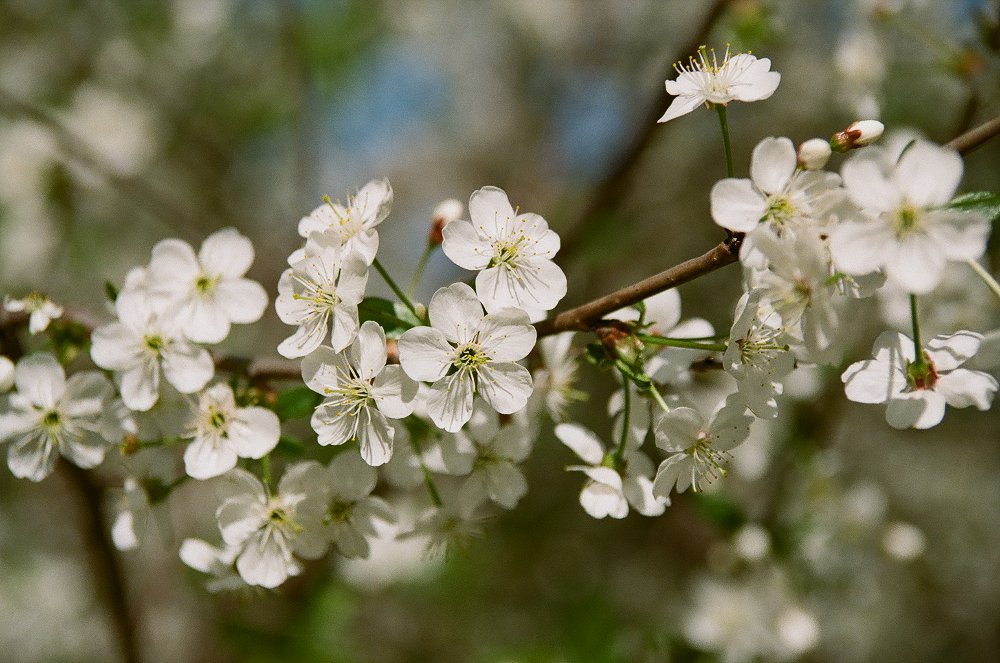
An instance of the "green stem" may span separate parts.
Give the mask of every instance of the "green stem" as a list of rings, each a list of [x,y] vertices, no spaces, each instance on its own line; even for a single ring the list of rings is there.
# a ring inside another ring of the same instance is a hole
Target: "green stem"
[[[617,464],[623,459],[628,440],[631,411],[631,394],[632,386],[630,380],[626,374],[622,372],[624,396],[624,403],[622,417],[622,429],[619,444],[613,456]]]
[[[665,413],[669,413],[671,410],[670,408],[664,400],[653,382],[651,380],[649,388],[650,393],[655,401],[658,403]]]
[[[688,339],[678,339],[651,335],[639,334],[638,339],[644,343],[654,345],[658,345],[698,350],[724,352],[728,347],[726,343],[706,343]]]
[[[381,264],[377,258],[373,261],[372,265],[392,290],[399,299],[410,311],[419,320],[423,320],[423,316],[418,314],[413,304],[392,278]]]
[[[260,459],[261,475],[262,481],[269,497],[271,494],[271,468],[269,455],[265,455]]]
[[[722,104],[716,104],[715,107],[719,118],[723,139],[727,169],[727,176],[731,178],[734,177],[734,167],[733,162],[731,141],[726,111],[726,106]]]
[[[926,364],[923,351],[919,325],[916,295],[910,293],[910,303],[911,319],[915,357],[913,365],[919,368],[924,368]]]
[[[981,265],[975,259],[968,259],[967,263],[984,282],[997,297],[1000,298],[1000,283]]]
[[[409,282],[407,289],[407,293],[412,297],[419,283],[430,257],[437,245],[432,243],[428,243],[422,255],[419,260],[414,272]]]
[[[414,436],[410,435],[410,445],[417,459],[422,473],[424,484],[427,489],[433,505],[438,508],[442,508],[443,504],[432,478],[431,473],[424,462],[421,453],[420,447]]]

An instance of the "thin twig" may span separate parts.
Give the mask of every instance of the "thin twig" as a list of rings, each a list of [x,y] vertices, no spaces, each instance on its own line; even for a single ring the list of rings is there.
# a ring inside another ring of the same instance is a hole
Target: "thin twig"
[[[966,155],[979,147],[991,139],[1000,134],[1000,114],[978,126],[958,136],[947,143],[946,146],[956,150],[962,155]]]

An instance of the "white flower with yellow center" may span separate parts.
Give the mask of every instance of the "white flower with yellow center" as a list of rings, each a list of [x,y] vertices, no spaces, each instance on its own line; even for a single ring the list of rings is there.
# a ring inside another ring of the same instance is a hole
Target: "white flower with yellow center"
[[[748,438],[753,418],[746,414],[746,406],[737,399],[730,398],[708,423],[701,414],[692,408],[678,407],[660,417],[654,428],[656,445],[671,454],[659,466],[653,484],[653,494],[666,499],[675,488],[679,494],[690,487],[696,492],[717,478],[726,474],[730,451]]]
[[[233,228],[227,228],[214,233],[204,240],[197,255],[188,243],[177,239],[162,240],[154,246],[145,277],[145,292],[138,295],[151,297],[169,310],[188,339],[200,343],[219,343],[227,337],[232,323],[247,324],[259,320],[267,306],[268,296],[260,284],[244,277],[254,260],[254,250],[251,241]]]
[[[258,406],[237,407],[232,389],[227,384],[217,384],[201,393],[198,407],[186,437],[194,438],[184,453],[186,474],[196,479],[206,479],[221,475],[235,467],[238,458],[260,459],[275,447],[280,436],[280,423],[276,413]]]
[[[740,397],[745,401],[748,408],[758,417],[773,418],[777,416],[777,405],[776,396],[784,391],[780,381],[794,368],[795,359],[785,341],[785,333],[779,316],[767,302],[762,299],[763,291],[756,290],[743,294],[737,305],[735,319],[723,360],[724,368],[737,380]]]
[[[279,586],[290,576],[298,575],[302,568],[295,555],[308,559],[320,558],[329,547],[322,523],[328,490],[324,468],[313,460],[288,466],[273,495],[253,474],[241,469],[234,469],[225,475],[223,490],[228,494],[215,513],[225,545],[238,551],[235,557],[237,571],[247,584],[270,588]]]
[[[770,98],[780,82],[780,73],[770,71],[770,60],[757,58],[749,53],[741,53],[731,57],[728,47],[720,64],[714,50],[700,49],[697,58],[691,57],[686,67],[679,62],[673,65],[678,74],[676,81],[666,81],[666,91],[675,97],[665,114],[657,121],[662,123],[691,112],[701,104],[716,104],[725,106],[731,101],[756,101]]]
[[[327,200],[309,215],[301,219],[298,228],[299,234],[308,240],[333,249],[342,256],[356,251],[369,266],[374,262],[379,244],[379,237],[376,228],[388,215],[393,201],[393,191],[387,179],[372,180],[347,200],[347,205]]]
[[[991,224],[978,213],[946,208],[963,175],[963,161],[956,151],[919,140],[905,150],[895,166],[886,167],[884,152],[872,147],[844,163],[842,174],[847,191],[853,201],[862,208],[862,217],[842,222],[830,235],[830,249],[836,266],[846,274],[859,275],[883,269],[889,281],[910,293],[923,294],[930,292],[940,283],[947,262],[975,259],[983,255]]]
[[[109,448],[113,445],[116,428],[110,418],[104,417],[113,391],[112,386],[101,373],[94,371],[77,372],[67,380],[62,366],[49,353],[36,353],[18,360],[15,373],[16,391],[7,397],[6,408],[0,412],[0,442],[12,441],[8,454],[8,465],[13,475],[38,482],[51,474],[60,455],[81,468],[91,468],[100,464]]]
[[[553,309],[566,294],[567,284],[565,273],[551,260],[560,248],[560,239],[540,215],[528,213],[519,214],[512,207],[505,192],[495,187],[483,187],[472,194],[469,205],[471,222],[462,220],[452,221],[443,230],[443,251],[456,264],[466,269],[479,271],[476,280],[476,293],[489,312],[507,307],[514,307],[532,311],[547,311]]]
[[[32,293],[21,299],[5,297],[3,307],[10,312],[24,312],[29,314],[29,333],[33,335],[44,331],[52,320],[61,317],[64,311],[63,307],[54,303],[41,293]]]
[[[401,419],[412,414],[418,386],[397,366],[387,366],[386,341],[384,331],[375,321],[366,321],[362,326],[354,343],[342,354],[335,353],[331,348],[320,347],[303,360],[302,373],[304,381],[310,388],[326,397],[313,414],[311,423],[321,445],[339,445],[354,439],[358,441],[362,458],[371,466],[381,466],[392,458],[395,430],[388,419]]]
[[[477,392],[499,413],[510,414],[523,408],[532,392],[531,376],[527,369],[516,363],[530,352],[535,343],[536,333],[524,311],[505,307],[485,316],[474,291],[465,284],[457,283],[438,290],[431,299],[428,309],[431,327],[416,327],[405,332],[399,340],[400,362],[404,371],[414,380],[432,382],[427,399],[427,413],[436,425],[450,432],[458,431],[470,418],[473,410],[473,397]]]
[[[358,305],[363,299],[368,277],[367,266],[359,254],[353,253],[341,256],[334,249],[311,246],[302,253],[302,257],[283,273],[279,281],[275,306],[280,319],[287,324],[299,326],[295,333],[278,345],[278,353],[287,358],[304,357],[321,345],[330,329],[330,343],[337,353],[352,343],[358,331]]]

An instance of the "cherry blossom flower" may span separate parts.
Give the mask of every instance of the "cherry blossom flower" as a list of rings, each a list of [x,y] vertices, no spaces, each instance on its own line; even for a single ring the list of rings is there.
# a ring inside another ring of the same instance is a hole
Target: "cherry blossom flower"
[[[379,466],[389,461],[393,453],[394,428],[387,419],[402,419],[412,413],[418,385],[398,366],[387,366],[385,331],[375,322],[367,320],[362,326],[354,343],[342,354],[337,354],[330,348],[322,346],[306,357],[302,365],[303,379],[310,388],[326,397],[313,414],[311,422],[321,445],[339,445],[353,439],[358,441],[362,458],[370,465]]]
[[[200,539],[188,538],[182,542],[179,551],[179,556],[183,563],[194,570],[213,576],[211,580],[206,583],[206,589],[210,592],[214,593],[241,589],[247,587],[247,583],[238,575],[234,568],[234,563],[240,550],[237,546],[216,547]]]
[[[553,309],[566,294],[567,284],[565,274],[552,260],[560,245],[559,238],[542,217],[531,213],[518,214],[512,207],[505,192],[495,187],[483,187],[472,194],[469,205],[470,221],[458,220],[447,224],[443,231],[443,252],[458,265],[469,270],[479,270],[476,279],[476,293],[489,312],[506,307],[546,311]]]
[[[677,62],[674,67],[679,77],[674,81],[666,81],[666,91],[675,97],[665,113],[658,121],[662,123],[691,112],[701,104],[717,104],[725,106],[732,101],[750,102],[769,98],[777,88],[781,77],[779,73],[770,71],[770,59],[759,59],[748,53],[741,53],[731,57],[728,47],[720,64],[714,50],[700,49],[697,58],[691,57],[687,66]]]
[[[716,224],[734,232],[748,233],[740,249],[740,259],[745,265],[763,268],[765,263],[756,246],[762,233],[783,236],[805,226],[818,224],[828,211],[844,199],[838,174],[818,170],[799,170],[795,147],[789,138],[765,138],[754,149],[751,161],[751,179],[726,178],[716,183],[711,190],[711,214]]]
[[[188,243],[177,239],[162,240],[154,246],[146,277],[147,288],[154,297],[162,299],[186,337],[198,343],[219,343],[227,337],[232,323],[245,324],[259,320],[267,306],[268,296],[260,284],[244,277],[254,260],[254,250],[251,241],[232,227],[215,232],[205,239],[197,255]]]
[[[689,486],[696,492],[721,475],[725,476],[728,452],[746,440],[749,435],[753,417],[746,414],[746,406],[737,399],[730,398],[715,414],[710,422],[706,422],[697,410],[686,407],[677,407],[662,415],[656,423],[654,432],[657,446],[671,454],[659,466],[653,484],[653,495],[667,498],[673,489],[682,494]]]
[[[549,336],[540,340],[538,345],[543,365],[534,372],[535,393],[544,400],[544,406],[552,420],[558,422],[565,420],[569,404],[586,399],[586,394],[575,388],[579,363],[579,353],[572,350],[572,340],[576,333],[571,331]]]
[[[763,291],[755,290],[743,294],[737,305],[735,319],[723,360],[724,367],[737,381],[740,396],[755,415],[764,418],[773,418],[777,416],[777,397],[783,390],[780,380],[794,368],[795,359],[785,342],[785,334],[779,317],[767,302],[762,299]]]
[[[101,463],[107,451],[116,441],[117,429],[110,418],[105,417],[107,405],[113,394],[112,384],[100,373],[95,371],[78,372],[67,379],[63,368],[50,353],[36,353],[18,360],[15,373],[16,391],[7,397],[6,409],[0,412],[0,441],[12,442],[8,452],[8,465],[14,476],[38,482],[51,474],[60,455],[81,468],[90,469]]]
[[[92,334],[91,357],[99,367],[114,371],[123,402],[130,410],[147,411],[158,401],[161,373],[172,386],[182,393],[194,393],[203,388],[214,375],[214,365],[208,352],[191,344],[182,334],[178,321],[167,314],[157,315],[142,297],[119,297],[115,304],[119,321],[97,328]]]
[[[280,436],[280,423],[276,413],[259,406],[237,407],[231,386],[219,383],[202,392],[197,409],[189,430],[185,436],[193,439],[184,452],[185,470],[188,475],[197,479],[206,479],[221,475],[235,467],[238,458],[262,458],[276,446]]]
[[[299,220],[298,233],[308,240],[333,249],[339,257],[356,252],[368,266],[374,262],[379,244],[379,237],[376,228],[389,214],[393,198],[393,191],[387,179],[370,181],[354,195],[349,197],[347,205],[328,201],[318,207],[309,215]]]
[[[903,429],[911,427],[921,429],[933,427],[943,419],[946,405],[959,408],[974,406],[981,410],[988,410],[999,385],[996,378],[984,372],[959,367],[977,353],[983,338],[982,334],[969,331],[960,331],[953,334],[934,337],[924,347],[924,367],[915,363],[914,343],[906,336],[897,332],[885,331],[877,338],[873,348],[873,359],[852,364],[841,376],[847,398],[858,403],[888,403],[885,420],[894,428]]]
[[[336,353],[349,346],[356,336],[359,324],[357,306],[363,299],[368,277],[367,266],[359,254],[351,253],[340,257],[332,248],[306,247],[301,258],[282,274],[278,286],[279,293],[275,306],[280,319],[287,324],[299,326],[295,333],[278,345],[278,353],[288,358],[304,357],[321,345],[326,337],[327,331],[331,329],[330,343]]]
[[[325,469],[313,460],[289,465],[280,481],[276,494],[271,494],[255,476],[244,470],[237,468],[224,475],[227,495],[215,513],[225,545],[239,550],[235,558],[237,571],[247,584],[270,588],[279,586],[290,576],[299,575],[301,566],[295,555],[308,559],[316,559],[324,555],[328,544],[321,522],[326,498]]]
[[[64,311],[63,307],[52,302],[45,296],[39,293],[32,293],[21,299],[5,297],[3,307],[10,312],[25,312],[29,314],[29,333],[33,335],[44,331],[52,320],[61,317]]]
[[[531,376],[527,369],[516,363],[530,352],[536,340],[536,333],[524,311],[505,307],[485,316],[473,290],[465,284],[457,283],[438,290],[431,299],[428,310],[431,327],[416,327],[405,332],[399,339],[400,362],[405,372],[415,380],[432,382],[427,402],[427,412],[436,425],[450,432],[458,431],[472,416],[474,394],[479,393],[498,413],[509,414],[524,408],[532,391]]]
[[[527,480],[517,465],[525,460],[531,452],[536,433],[527,414],[523,412],[515,413],[508,422],[501,423],[495,412],[483,407],[477,407],[465,428],[456,434],[456,438],[464,442],[463,448],[472,458],[471,472],[461,485],[456,496],[459,509],[468,519],[483,501],[489,500],[505,509],[513,509],[528,490]]]
[[[940,283],[947,262],[976,259],[983,254],[990,229],[988,221],[977,213],[946,208],[963,175],[963,161],[956,151],[918,139],[901,156],[895,166],[886,167],[883,152],[872,147],[844,163],[842,174],[848,195],[863,210],[859,217],[842,221],[830,235],[830,248],[836,267],[849,274],[862,275],[883,268],[889,281],[914,294],[928,293]]]
[[[664,512],[669,500],[663,497],[654,496],[652,490],[653,464],[646,455],[634,449],[626,449],[619,464],[605,451],[605,446],[593,432],[577,424],[558,424],[555,429],[556,437],[588,464],[569,466],[566,470],[583,472],[588,478],[580,495],[580,504],[589,515],[599,519],[609,516],[616,519],[626,518],[630,505],[644,516],[658,516]],[[618,465],[620,469],[614,469],[613,465]]]
[[[389,523],[395,522],[395,516],[391,508],[382,498],[370,495],[377,483],[377,471],[355,454],[341,453],[332,460],[326,470],[326,503],[322,521],[323,532],[346,558],[366,558],[370,552],[369,540],[378,537],[378,530],[374,521],[378,520]]]

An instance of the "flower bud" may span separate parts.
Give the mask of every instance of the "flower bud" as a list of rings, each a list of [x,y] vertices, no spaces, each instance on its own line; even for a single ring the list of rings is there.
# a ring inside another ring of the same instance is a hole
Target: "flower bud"
[[[840,152],[844,152],[866,146],[874,142],[880,138],[884,130],[884,125],[876,120],[853,121],[846,129],[831,136],[830,145],[833,150]]]
[[[431,213],[431,228],[428,234],[428,242],[432,245],[440,245],[443,241],[443,230],[446,225],[451,222],[460,219],[464,211],[464,206],[459,200],[453,199],[447,199],[438,204]]]
[[[824,168],[832,153],[832,149],[828,141],[818,138],[813,138],[804,142],[799,146],[797,154],[797,159],[799,167],[805,170],[818,170]]]
[[[612,320],[602,320],[600,325],[594,329],[595,334],[610,357],[620,359],[629,364],[634,364],[641,360],[644,344],[633,334],[633,327],[629,324],[621,321],[610,319]]]

